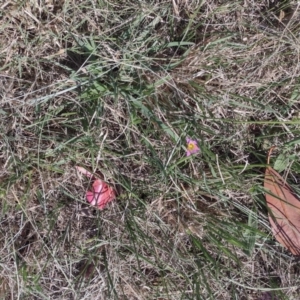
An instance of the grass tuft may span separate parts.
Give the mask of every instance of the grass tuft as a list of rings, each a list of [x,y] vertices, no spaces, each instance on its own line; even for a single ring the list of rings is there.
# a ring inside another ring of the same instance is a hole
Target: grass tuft
[[[84,0],[77,3],[62,1],[48,1],[41,3],[34,1],[12,1],[1,4],[0,21],[0,189],[1,208],[0,245],[1,252],[0,299],[229,299],[299,299],[299,263],[273,239],[269,225],[262,184],[267,152],[270,146],[276,145],[277,151],[270,163],[284,173],[296,190],[299,177],[299,82],[299,5],[294,1],[132,1],[102,1]],[[103,212],[89,206],[84,197],[90,183],[79,177],[75,170],[77,164],[97,174],[116,189],[118,196]],[[197,140],[200,153],[186,157],[186,137]]]

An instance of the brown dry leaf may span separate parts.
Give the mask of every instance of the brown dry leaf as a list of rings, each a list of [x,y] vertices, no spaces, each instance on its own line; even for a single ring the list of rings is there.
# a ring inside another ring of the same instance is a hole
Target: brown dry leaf
[[[269,219],[273,233],[278,242],[290,251],[293,255],[300,255],[300,201],[291,188],[285,181],[272,167],[268,166],[265,172],[264,186],[266,190],[266,200],[269,211]],[[268,155],[268,165],[271,153],[274,148],[271,148]]]

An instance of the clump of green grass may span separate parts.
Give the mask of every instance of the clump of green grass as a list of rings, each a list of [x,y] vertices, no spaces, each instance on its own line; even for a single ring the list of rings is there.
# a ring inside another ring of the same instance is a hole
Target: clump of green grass
[[[0,284],[0,297],[39,299],[262,299],[267,293],[278,299],[297,299],[299,281],[297,261],[273,240],[268,223],[262,184],[266,150],[274,143],[278,149],[277,165],[280,153],[289,157],[286,168],[295,184],[299,170],[297,161],[299,126],[299,79],[298,48],[299,10],[294,1],[278,1],[274,7],[264,3],[233,1],[211,1],[129,2],[123,1],[97,2],[86,0],[77,5],[66,2],[43,6],[33,2],[6,3],[0,19],[2,47],[0,52],[1,70],[0,146],[1,248],[2,258]],[[80,165],[98,173],[118,191],[118,198],[102,212],[88,205],[83,197],[89,185],[75,173],[74,165]],[[185,153],[187,136],[197,140],[201,152],[188,158]]]

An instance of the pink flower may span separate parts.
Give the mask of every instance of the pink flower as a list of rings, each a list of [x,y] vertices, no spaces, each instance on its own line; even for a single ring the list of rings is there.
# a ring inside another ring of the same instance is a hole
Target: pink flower
[[[186,138],[187,144],[187,150],[186,155],[189,156],[196,153],[200,151],[199,146],[198,148],[197,141],[195,140],[193,140],[189,138]]]
[[[95,179],[93,183],[92,186],[92,191],[87,191],[86,194],[86,198],[89,203],[97,207],[101,210],[105,208],[106,204],[110,202],[115,199],[116,195],[114,189],[107,184],[107,183],[102,180],[98,179]],[[94,179],[94,175],[82,167],[76,166],[77,171],[92,179]]]

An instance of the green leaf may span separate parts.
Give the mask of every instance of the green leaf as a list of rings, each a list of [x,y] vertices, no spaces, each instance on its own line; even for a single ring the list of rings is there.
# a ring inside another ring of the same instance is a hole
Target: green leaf
[[[274,165],[274,169],[278,172],[281,172],[287,168],[289,161],[289,157],[286,156],[286,154],[280,154],[277,158]]]

